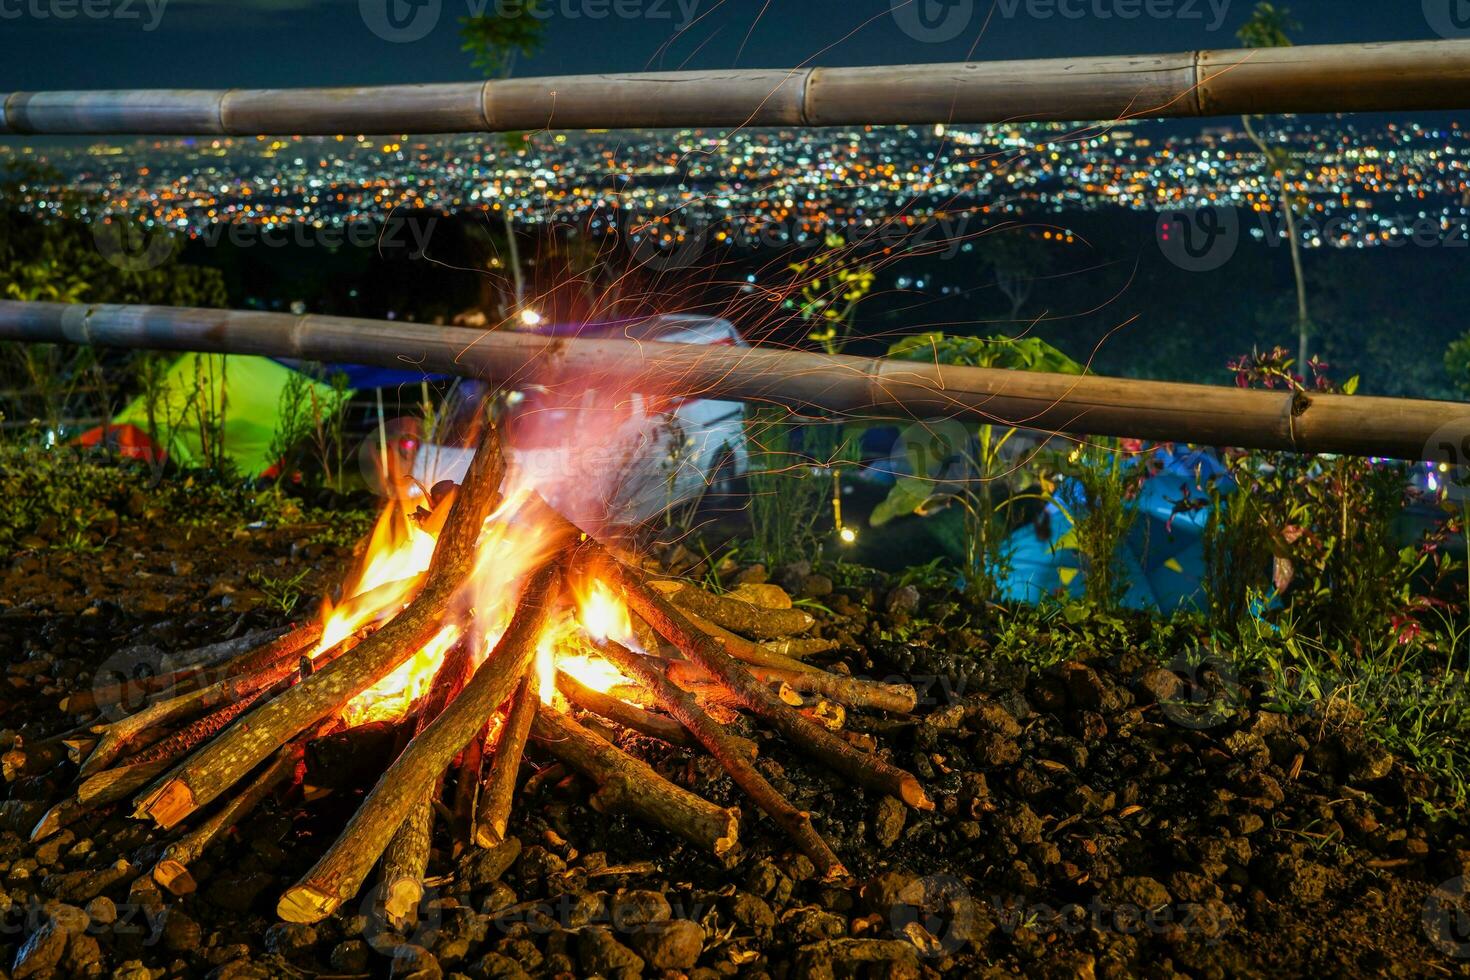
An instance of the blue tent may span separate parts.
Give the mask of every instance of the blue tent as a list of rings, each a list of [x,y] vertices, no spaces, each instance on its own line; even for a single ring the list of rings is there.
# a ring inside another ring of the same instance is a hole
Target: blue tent
[[[1182,607],[1202,607],[1203,554],[1202,537],[1208,518],[1209,487],[1213,484],[1228,494],[1235,486],[1216,457],[1210,451],[1163,448],[1140,460],[1150,460],[1158,471],[1144,480],[1134,505],[1139,512],[1122,554],[1118,556],[1128,584],[1122,603],[1129,608],[1172,612]],[[1057,594],[1082,597],[1086,573],[1071,542],[1072,517],[1081,515],[1087,506],[1080,482],[1073,478],[1064,481],[1037,521],[1012,533],[1004,546],[1008,567],[1000,582],[1003,598],[1036,603]]]

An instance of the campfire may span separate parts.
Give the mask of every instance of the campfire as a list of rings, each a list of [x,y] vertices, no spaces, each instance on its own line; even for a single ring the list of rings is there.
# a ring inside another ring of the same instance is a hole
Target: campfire
[[[689,841],[718,859],[733,855],[741,836],[742,811],[716,805],[679,786],[609,740],[587,715],[693,751],[708,751],[746,795],[834,883],[849,878],[842,862],[808,817],[784,798],[753,765],[757,745],[730,727],[742,713],[779,734],[817,767],[921,809],[932,806],[916,778],[886,761],[870,738],[845,729],[849,709],[910,713],[917,702],[912,687],[867,681],[816,668],[802,659],[831,648],[831,642],[804,637],[815,621],[773,585],[724,596],[652,573],[590,537],[507,472],[497,431],[487,425],[463,483],[410,506],[394,501],[379,519],[358,569],[316,619],[248,649],[216,647],[164,676],[98,688],[68,706],[72,712],[101,711],[104,717],[69,734],[63,742],[81,764],[80,783],[33,830],[38,841],[96,809],[132,800],[136,815],[174,837],[150,874],[178,895],[194,889],[188,866],[262,800],[299,783],[308,744],[373,723],[396,723],[405,743],[339,836],[304,877],[279,898],[278,914],[290,922],[316,923],[356,896],[378,866],[384,906],[397,921],[411,918],[421,898],[436,819],[445,821],[456,847],[493,847],[505,836],[525,753],[554,761],[594,783],[591,806],[604,811],[621,810]],[[142,707],[120,718],[112,709],[142,700]]]

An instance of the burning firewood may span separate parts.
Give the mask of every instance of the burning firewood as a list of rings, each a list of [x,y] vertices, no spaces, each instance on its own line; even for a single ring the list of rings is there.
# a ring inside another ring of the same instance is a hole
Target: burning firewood
[[[662,706],[696,737],[747,794],[788,833],[801,849],[811,858],[819,872],[829,880],[845,877],[847,873],[841,862],[812,826],[809,814],[794,807],[756,770],[740,745],[730,737],[728,732],[699,707],[694,698],[674,685],[646,660],[614,641],[601,641],[596,648],[608,659],[652,690]]]
[[[561,764],[596,784],[589,803],[599,811],[621,810],[690,841],[719,860],[732,861],[739,838],[739,810],[717,805],[663,778],[653,768],[572,717],[573,707],[686,751],[706,751],[832,882],[848,877],[844,864],[811,821],[755,769],[756,744],[726,727],[745,712],[839,776],[925,809],[932,806],[917,779],[878,756],[875,742],[844,731],[847,708],[907,714],[918,702],[913,688],[833,674],[798,658],[835,647],[833,641],[800,636],[816,622],[775,587],[717,597],[690,584],[648,578],[642,568],[617,558],[525,488],[501,489],[505,468],[496,431],[487,427],[463,485],[422,520],[408,518],[399,501],[384,514],[363,565],[340,603],[327,603],[321,620],[189,670],[136,713],[66,735],[92,744],[77,791],[42,817],[34,832],[43,835],[134,794],[138,814],[165,831],[224,796],[214,812],[170,845],[151,873],[160,885],[180,895],[194,888],[188,865],[296,773],[303,758],[344,757],[348,765],[396,754],[335,841],[301,880],[281,896],[276,911],[289,922],[317,923],[355,896],[375,866],[381,866],[383,912],[398,926],[411,923],[424,892],[437,812],[445,813],[455,845],[493,846],[507,835],[524,753],[557,759],[526,782],[527,796]],[[7,761],[17,771],[45,753],[34,748]]]
[[[460,694],[397,758],[361,805],[338,840],[298,884],[287,891],[278,904],[277,913],[287,921],[312,923],[323,919],[355,894],[412,806],[423,797],[454,757],[509,695],[528,667],[557,596],[556,585],[561,572],[554,562],[561,557],[559,550],[553,552],[528,582],[509,627],[490,656]]]
[[[496,743],[492,770],[485,789],[484,816],[475,829],[475,839],[479,846],[488,848],[504,840],[510,816],[516,783],[523,754],[540,700],[540,680],[536,666],[532,665],[523,678],[505,724]]]
[[[741,599],[714,595],[686,582],[652,580],[649,584],[678,606],[728,630],[756,640],[777,639],[807,632],[815,625],[815,619],[807,612],[793,608],[777,609],[764,608]]]
[[[189,757],[163,786],[139,800],[138,812],[167,829],[224,792],[287,740],[310,725],[340,710],[352,697],[407,660],[440,632],[442,619],[458,589],[474,568],[478,540],[487,517],[501,501],[500,486],[505,467],[499,440],[493,427],[487,427],[461,492],[454,499],[447,521],[436,543],[424,590],[401,612],[346,656],[264,705],[249,712],[218,737]]]
[[[669,782],[642,761],[623,752],[558,710],[538,711],[531,732],[551,755],[596,782],[599,788],[589,799],[592,807],[602,812],[624,810],[647,822],[667,829],[717,857],[731,853],[738,843],[739,809],[719,807]]]

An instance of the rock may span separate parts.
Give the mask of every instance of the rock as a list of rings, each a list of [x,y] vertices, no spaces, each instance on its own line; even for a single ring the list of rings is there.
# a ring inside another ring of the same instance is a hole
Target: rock
[[[1069,662],[1060,668],[1062,678],[1066,688],[1069,702],[1074,708],[1095,709],[1102,706],[1105,694],[1105,689],[1101,678],[1095,670],[1083,663],[1077,662]]]
[[[357,974],[366,973],[370,962],[370,950],[366,942],[358,939],[350,939],[337,944],[330,953],[329,962],[333,969],[342,973]]]
[[[739,926],[742,931],[752,933],[761,939],[770,936],[775,926],[775,915],[769,904],[761,898],[747,892],[737,892],[727,900],[727,911],[733,921]]]
[[[914,875],[893,871],[887,871],[877,875],[862,884],[859,889],[859,901],[864,910],[870,913],[885,916],[889,915],[894,906],[905,902],[914,882],[918,880]]]
[[[1374,744],[1367,747],[1356,758],[1348,776],[1351,781],[1360,783],[1373,781],[1385,778],[1391,773],[1394,762],[1394,756],[1382,746]]]
[[[883,847],[890,847],[897,842],[901,835],[906,821],[906,808],[899,800],[890,796],[883,796],[878,802],[873,822],[874,836],[877,843]]]
[[[800,593],[803,597],[816,599],[823,598],[832,594],[835,588],[834,584],[830,578],[824,575],[814,574],[806,577],[801,586]]]
[[[918,589],[911,584],[901,586],[890,591],[885,601],[885,609],[891,615],[911,615],[919,608],[921,596]]]
[[[481,957],[471,972],[479,980],[529,980],[530,974],[514,959],[498,952],[490,952]]]
[[[117,911],[115,903],[111,899],[104,897],[98,897],[88,902],[85,909],[90,921],[104,928],[112,925],[117,919]]]
[[[523,881],[532,880],[542,880],[555,875],[560,875],[566,871],[566,863],[562,858],[543,847],[538,845],[529,848],[520,854],[518,871]]]
[[[91,935],[84,934],[71,937],[61,963],[66,972],[73,976],[99,976],[103,970],[102,953],[99,942]]]
[[[1021,803],[1014,806],[998,817],[997,822],[999,832],[1017,844],[1032,844],[1040,841],[1043,825],[1041,819],[1029,805]]]
[[[263,964],[246,959],[237,959],[222,965],[210,974],[211,980],[275,980],[275,975],[272,970]]]
[[[1329,884],[1329,873],[1327,868],[1301,858],[1281,853],[1266,860],[1264,881],[1277,895],[1298,903],[1313,903],[1321,900]]]
[[[1153,878],[1144,876],[1129,876],[1121,879],[1113,890],[1114,897],[1120,902],[1124,902],[1144,911],[1160,908],[1169,904],[1171,900],[1169,892],[1162,883]]]
[[[1166,704],[1180,700],[1183,693],[1184,685],[1180,677],[1172,671],[1161,667],[1157,667],[1144,671],[1138,679],[1137,688],[1147,694],[1153,701]]]
[[[112,973],[112,980],[152,980],[152,972],[139,960],[129,960],[120,964]]]
[[[753,585],[763,585],[769,580],[769,574],[765,564],[755,563],[741,569],[734,578],[738,586]]]
[[[511,835],[487,850],[473,849],[461,865],[461,879],[474,891],[492,886],[521,857],[522,847],[520,839]]]
[[[585,976],[595,974],[620,980],[635,980],[642,975],[645,963],[634,951],[616,940],[608,930],[601,928],[588,928],[578,933],[577,944],[578,962]]]
[[[801,980],[829,980],[835,976],[857,976],[862,964],[885,964],[885,970],[873,970],[869,975],[886,977],[892,980],[906,980],[922,976],[915,946],[906,941],[844,938],[823,941],[799,947],[794,958],[795,976]]]
[[[201,928],[195,921],[183,913],[178,907],[171,906],[164,909],[155,926],[155,933],[166,949],[178,953],[192,953],[198,949],[201,939]],[[269,949],[269,933],[266,943]]]
[[[49,980],[61,960],[68,943],[67,933],[54,919],[48,917],[26,940],[17,952],[13,964],[11,973],[13,980],[22,980],[29,977],[36,977]]]
[[[634,890],[615,896],[609,901],[609,914],[613,929],[620,933],[629,932],[651,923],[668,921],[671,916],[671,906],[662,893],[648,890]]]
[[[278,955],[288,958],[309,949],[318,942],[318,934],[314,928],[303,923],[277,922],[268,929],[265,935],[264,944],[267,950]]]
[[[394,948],[390,973],[391,980],[442,980],[444,973],[436,958],[427,949],[410,943],[406,943]]]
[[[643,958],[647,966],[657,970],[673,970],[686,971],[692,968],[702,952],[705,932],[698,924],[686,919],[676,919],[671,921],[656,924],[636,932],[631,936],[633,946]],[[838,917],[838,921],[845,928],[845,922]]]

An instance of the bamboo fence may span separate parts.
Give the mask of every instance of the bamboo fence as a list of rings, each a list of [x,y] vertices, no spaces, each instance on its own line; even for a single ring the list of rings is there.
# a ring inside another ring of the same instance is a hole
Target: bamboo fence
[[[245,354],[367,364],[457,374],[508,386],[534,384],[770,403],[860,417],[993,422],[1073,435],[1121,436],[1218,446],[1415,459],[1442,458],[1445,439],[1456,453],[1470,434],[1470,403],[1241,389],[1205,385],[1002,370],[756,347],[742,348],[602,339],[547,338],[537,335],[329,316],[164,307],[0,301],[0,340]]]
[[[488,132],[552,129],[702,128],[1105,120],[1273,113],[1462,109],[1470,105],[1470,39],[1202,51],[1167,54],[871,67],[720,70],[582,75],[438,84],[286,89],[53,91],[0,93],[0,133],[35,134],[317,135]]]

